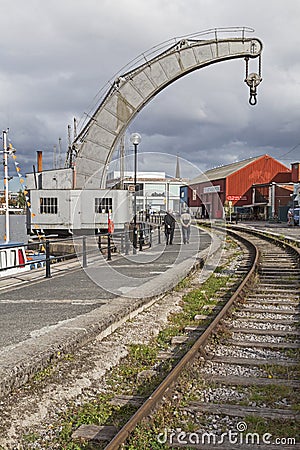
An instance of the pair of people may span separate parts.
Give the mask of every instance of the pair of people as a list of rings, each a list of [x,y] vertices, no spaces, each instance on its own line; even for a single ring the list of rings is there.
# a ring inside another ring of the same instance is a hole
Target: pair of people
[[[164,219],[164,225],[166,240],[166,245],[171,245],[173,244],[173,240],[175,228],[175,224],[176,222],[174,217],[171,213],[171,211],[168,211],[165,216]],[[180,220],[182,229],[183,243],[185,244],[189,243],[190,236],[191,216],[188,211],[189,210],[184,210],[181,216]]]

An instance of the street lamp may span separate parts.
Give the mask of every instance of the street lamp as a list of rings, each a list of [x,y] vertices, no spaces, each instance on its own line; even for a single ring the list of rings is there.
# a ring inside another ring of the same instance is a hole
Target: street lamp
[[[130,137],[130,141],[134,146],[134,212],[133,210],[134,215],[134,219],[133,240],[133,253],[136,254],[137,246],[137,232],[136,213],[137,215],[136,206],[136,200],[137,180],[137,148],[140,142],[141,142],[141,138],[140,134],[136,133],[132,133]]]

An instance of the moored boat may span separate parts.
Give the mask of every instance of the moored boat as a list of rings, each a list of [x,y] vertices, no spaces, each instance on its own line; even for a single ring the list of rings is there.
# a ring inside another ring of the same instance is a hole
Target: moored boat
[[[28,270],[30,270],[30,266],[28,263],[24,245],[23,243],[13,243],[0,243],[0,277],[3,276],[11,275]]]

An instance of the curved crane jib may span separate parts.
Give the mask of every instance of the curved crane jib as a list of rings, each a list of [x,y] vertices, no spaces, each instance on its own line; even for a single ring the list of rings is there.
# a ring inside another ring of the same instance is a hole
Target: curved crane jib
[[[85,184],[89,179],[89,186],[105,188],[106,178],[106,167],[110,160],[121,137],[133,119],[144,106],[164,88],[181,77],[193,71],[214,63],[231,59],[242,58],[246,59],[246,74],[245,81],[250,89],[250,97],[249,101],[251,105],[256,104],[257,87],[261,81],[261,61],[262,43],[258,38],[237,38],[200,40],[182,39],[157,55],[148,60],[144,56],[144,61],[138,66],[116,78],[106,95],[75,142],[77,149],[76,167],[77,177],[77,188],[84,188]],[[258,73],[248,73],[249,60],[259,57],[259,68]],[[91,181],[96,171],[98,171],[95,181]]]

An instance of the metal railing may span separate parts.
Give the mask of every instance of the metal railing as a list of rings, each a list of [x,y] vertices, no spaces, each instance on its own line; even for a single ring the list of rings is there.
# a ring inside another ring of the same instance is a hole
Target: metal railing
[[[154,224],[146,222],[138,222],[136,231],[137,235],[136,241],[134,238],[134,233],[135,231],[133,225],[129,224],[125,227],[124,231],[119,231],[112,234],[107,233],[98,235],[98,247],[100,251],[107,254],[107,260],[111,260],[112,252],[118,251],[128,256],[130,252],[134,247],[134,242],[138,243],[135,248],[142,252],[145,246],[149,248],[153,246],[154,233],[157,233],[157,244],[161,244],[161,225],[156,223]]]
[[[157,244],[161,244],[161,228],[162,218],[153,218],[153,222],[138,222],[136,231],[138,235],[136,241],[133,238],[134,230],[132,224],[126,224],[123,230],[112,233],[104,233],[96,235],[85,235],[73,236],[66,238],[59,238],[54,240],[50,240],[45,238],[42,242],[30,243],[22,245],[23,248],[36,253],[31,255],[27,255],[27,260],[23,263],[0,268],[0,272],[4,272],[13,269],[24,268],[28,266],[32,269],[45,267],[45,278],[51,278],[51,265],[55,263],[67,260],[76,257],[81,260],[82,267],[86,268],[88,264],[88,257],[97,256],[100,254],[108,261],[112,260],[112,254],[120,254],[129,255],[131,251],[135,253],[133,248],[134,242],[137,242],[136,250],[142,251],[147,248],[151,248],[154,243],[154,236],[155,234]],[[53,245],[57,246],[69,242],[72,246],[72,251],[61,253],[54,255],[58,252],[53,250]],[[5,250],[10,249],[7,246]]]

